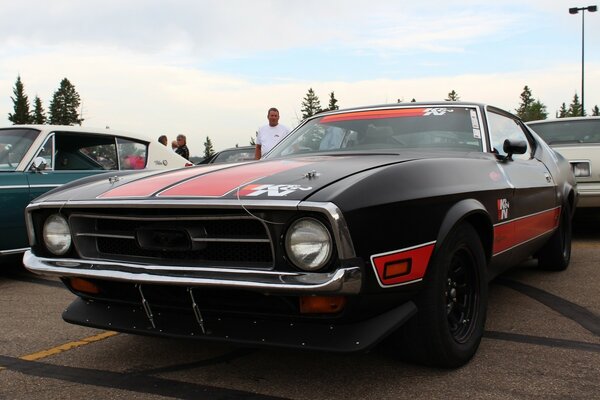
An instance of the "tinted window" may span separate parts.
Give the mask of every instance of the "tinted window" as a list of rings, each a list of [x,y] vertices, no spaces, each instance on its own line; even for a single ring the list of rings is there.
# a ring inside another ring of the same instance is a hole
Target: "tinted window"
[[[550,121],[541,123],[531,124],[530,127],[544,139],[549,144],[574,143],[600,143],[600,119],[590,119],[588,120],[582,120]]]
[[[425,149],[436,150],[482,151],[481,134],[476,109],[467,107],[442,107],[438,108],[416,107],[403,107],[403,108],[348,112],[323,116],[309,121],[289,135],[269,154],[268,158],[282,155],[306,152],[325,152],[355,150]]]
[[[121,168],[122,170],[141,169],[145,168],[147,160],[147,149],[148,145],[144,143],[122,138],[117,138],[118,151]]]
[[[93,135],[81,133],[63,132],[55,132],[55,170],[110,170],[117,169],[118,165],[116,161],[116,146],[114,137],[102,135]]]

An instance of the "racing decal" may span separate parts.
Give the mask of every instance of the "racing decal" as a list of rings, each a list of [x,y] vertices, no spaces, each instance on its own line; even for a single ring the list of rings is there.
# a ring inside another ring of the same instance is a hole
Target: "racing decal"
[[[424,276],[436,242],[430,242],[411,247],[384,253],[376,254],[371,256],[371,263],[380,286],[386,288],[414,283],[422,280]]]
[[[297,191],[307,191],[312,190],[312,187],[307,187],[299,185],[293,185],[285,184],[281,185],[269,184],[251,184],[240,188],[239,193],[238,191],[240,197],[254,197],[264,195],[268,197],[283,197],[288,195]]]
[[[494,233],[493,254],[494,256],[534,239],[557,228],[560,220],[561,207],[557,207],[552,209],[498,224],[494,226]]]
[[[310,164],[309,162],[305,162],[292,160],[279,160],[250,164],[245,164],[237,167],[229,168],[210,173],[201,175],[172,186],[157,194],[160,197],[221,197],[237,189],[257,180],[282,172]]]
[[[124,184],[102,194],[97,198],[131,198],[148,197],[170,185],[198,175],[225,168],[231,165],[213,165],[211,166],[192,168],[187,168],[175,171],[164,173]]]
[[[503,220],[508,219],[508,214],[510,206],[510,205],[507,199],[503,198],[504,199],[498,199],[497,202],[497,207],[498,213],[497,220],[499,221]]]
[[[428,108],[424,110],[423,116],[441,116],[446,114],[447,113],[451,113],[455,111],[452,109],[438,107],[436,108]]]
[[[424,108],[409,108],[405,109],[378,110],[346,113],[326,116],[321,118],[319,122],[322,123],[329,123],[339,121],[370,119],[380,119],[404,117],[415,117],[424,116],[426,111],[430,109]]]

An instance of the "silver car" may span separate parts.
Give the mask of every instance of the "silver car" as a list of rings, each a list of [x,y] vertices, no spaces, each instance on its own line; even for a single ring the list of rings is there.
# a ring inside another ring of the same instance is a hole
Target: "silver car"
[[[527,122],[527,124],[553,148],[569,160],[576,178],[580,197],[577,207],[600,207],[600,117],[571,117]]]

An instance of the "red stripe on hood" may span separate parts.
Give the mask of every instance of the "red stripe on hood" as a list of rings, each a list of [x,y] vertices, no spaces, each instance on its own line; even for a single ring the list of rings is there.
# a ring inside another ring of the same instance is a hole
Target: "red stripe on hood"
[[[168,186],[197,175],[232,166],[225,164],[216,165],[206,166],[195,168],[187,168],[171,172],[165,173],[134,181],[109,190],[97,198],[120,198],[143,197],[147,197],[162,190]]]
[[[221,197],[241,186],[265,177],[281,172],[310,164],[307,162],[288,160],[280,160],[255,163],[242,165],[232,168],[225,169],[211,174],[202,175],[173,186],[158,194],[159,197]]]

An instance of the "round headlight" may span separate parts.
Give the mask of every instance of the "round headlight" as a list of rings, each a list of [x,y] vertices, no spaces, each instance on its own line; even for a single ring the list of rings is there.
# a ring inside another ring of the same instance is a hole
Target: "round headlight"
[[[286,253],[293,264],[299,268],[308,271],[315,271],[325,266],[328,262],[332,254],[333,245],[329,231],[322,223],[313,218],[301,218],[293,223],[288,230],[285,239]]]
[[[43,238],[46,248],[55,255],[63,255],[68,252],[71,246],[71,236],[68,224],[65,218],[57,213],[47,218],[43,227]]]

